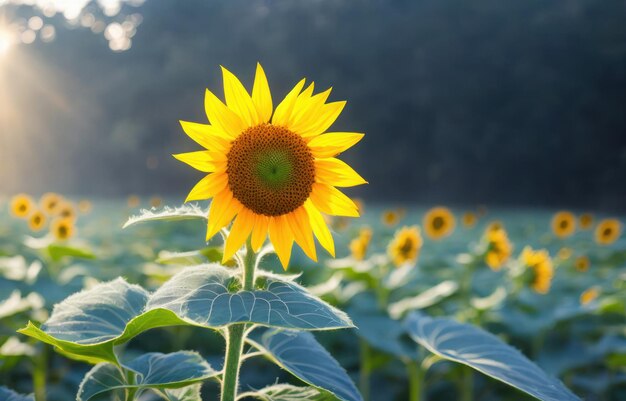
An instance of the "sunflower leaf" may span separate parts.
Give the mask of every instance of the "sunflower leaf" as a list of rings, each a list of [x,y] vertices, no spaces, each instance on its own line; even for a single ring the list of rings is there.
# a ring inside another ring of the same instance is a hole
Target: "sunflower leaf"
[[[558,380],[549,376],[517,350],[506,344],[495,336],[476,327],[466,324],[462,324],[449,319],[441,318],[432,318],[422,314],[411,313],[404,322],[411,338],[431,352],[443,358],[469,366],[483,373],[518,389],[543,401],[574,401],[580,399],[569,390]]]
[[[34,395],[25,395],[17,393],[14,391],[3,386],[0,386],[0,400],[7,401],[34,401]]]
[[[139,215],[131,216],[124,225],[123,229],[139,223],[154,221],[173,221],[195,219],[202,219],[206,220],[208,215],[208,211],[194,204],[188,204],[176,208],[166,207],[160,210],[156,210],[153,208],[152,210],[142,209]]]
[[[277,384],[275,385],[269,386],[257,391],[241,394],[241,398],[252,397],[264,401],[332,401],[337,399],[327,392],[318,389],[314,387],[301,387],[288,384]]]
[[[267,355],[271,359],[280,366],[308,384],[322,390],[329,392],[342,401],[362,401],[363,399],[352,381],[346,372],[338,363],[316,340],[312,333],[306,332],[265,328],[258,328],[252,332],[247,341],[256,348]]]

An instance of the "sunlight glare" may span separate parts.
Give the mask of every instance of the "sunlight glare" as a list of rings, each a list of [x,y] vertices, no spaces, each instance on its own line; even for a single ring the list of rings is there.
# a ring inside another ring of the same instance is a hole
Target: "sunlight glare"
[[[0,57],[6,55],[14,44],[14,40],[13,35],[12,36],[9,32],[2,30],[0,30]]]

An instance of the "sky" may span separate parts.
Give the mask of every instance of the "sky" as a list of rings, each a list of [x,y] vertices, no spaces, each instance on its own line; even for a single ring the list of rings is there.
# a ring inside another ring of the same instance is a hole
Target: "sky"
[[[256,62],[263,63],[276,103],[302,76],[314,81],[320,90],[333,86],[332,100],[348,100],[346,108],[331,130],[365,132],[365,140],[341,156],[371,183],[347,192],[367,200],[406,203],[468,205],[480,204],[531,207],[567,207],[610,211],[626,209],[626,29],[626,2],[612,0],[553,2],[531,0],[522,2],[443,0],[322,0],[300,1],[241,0],[219,1],[193,0],[102,1],[58,2],[58,13],[20,0],[0,0],[0,26],[17,28],[20,41],[0,56],[0,193],[55,191],[79,196],[110,197],[136,194],[182,197],[202,175],[170,157],[198,147],[182,133],[178,120],[205,122],[203,99],[207,86],[221,97],[220,65],[226,66],[251,88]],[[29,21],[38,16],[47,30]]]

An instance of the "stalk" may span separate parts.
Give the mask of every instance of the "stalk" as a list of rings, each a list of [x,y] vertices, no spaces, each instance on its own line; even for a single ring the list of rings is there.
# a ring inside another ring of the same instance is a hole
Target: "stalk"
[[[46,401],[46,390],[47,362],[47,347],[40,343],[38,347],[38,352],[34,360],[34,367],[32,381],[33,379],[33,384],[35,399],[37,401]]]
[[[241,364],[241,355],[243,350],[244,336],[246,324],[234,324],[227,327],[225,365],[221,393],[221,401],[236,401],[238,389],[239,372]],[[256,254],[253,250],[249,239],[246,248],[246,254],[243,259],[242,274],[243,290],[250,291],[254,289],[255,277]]]
[[[371,358],[371,350],[368,344],[364,339],[360,339],[360,354],[361,364],[359,382],[359,389],[362,395],[364,401],[370,401],[370,388],[371,364],[370,360]]]
[[[411,361],[407,363],[407,373],[409,377],[409,401],[421,401],[423,393],[424,381],[425,372],[421,365],[416,361]]]

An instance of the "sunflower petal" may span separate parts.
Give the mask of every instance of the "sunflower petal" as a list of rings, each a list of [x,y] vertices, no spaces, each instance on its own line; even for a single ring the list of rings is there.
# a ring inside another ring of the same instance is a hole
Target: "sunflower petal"
[[[325,104],[320,111],[318,118],[315,118],[313,123],[305,129],[300,129],[296,131],[304,137],[312,137],[324,133],[335,121],[341,113],[346,103],[345,101],[339,101]]]
[[[269,223],[269,217],[261,215],[256,215],[255,218],[256,219],[253,230],[251,239],[253,250],[257,253],[263,245],[267,236]]]
[[[314,161],[316,174],[316,181],[339,187],[350,187],[364,184],[368,184],[354,169],[344,162],[336,158],[328,158],[324,159],[317,159]]]
[[[290,117],[296,101],[298,96],[302,90],[305,83],[305,79],[301,79],[295,86],[286,96],[282,102],[278,105],[275,111],[271,122],[275,125],[287,126]]]
[[[255,77],[252,93],[252,101],[256,108],[259,118],[259,123],[264,123],[269,122],[273,109],[271,93],[265,73],[260,63],[257,63],[257,67]]]
[[[207,241],[215,235],[220,230],[228,224],[229,224],[234,217],[243,207],[243,206],[240,202],[233,198],[233,194],[227,187],[226,189],[215,195],[211,204],[209,211],[207,231]]]
[[[315,244],[313,238],[313,234],[310,222],[309,222],[307,213],[303,207],[300,207],[289,214],[285,216],[296,241],[310,259],[317,262],[317,258]]]
[[[229,108],[210,91],[207,88],[205,95],[205,110],[208,118],[211,124],[227,134],[229,139],[235,139],[244,129],[244,124],[239,116]]]
[[[295,107],[290,120],[290,127],[295,133],[306,129],[315,123],[320,118],[324,105],[332,90],[332,88],[330,88],[325,91],[311,97],[302,104]]]
[[[210,199],[220,192],[226,187],[228,181],[226,173],[221,172],[217,172],[208,175],[198,182],[192,189],[186,198],[185,202],[200,200]]]
[[[335,133],[329,133],[317,136],[311,139],[308,144],[314,157],[319,158],[324,158],[333,157],[350,148],[360,141],[365,135],[361,133],[356,133],[339,132]]]
[[[200,171],[209,173],[224,169],[225,171],[226,163],[226,158],[224,154],[219,152],[205,151],[197,151],[178,154],[174,154],[173,157],[183,162]]]
[[[317,182],[313,184],[310,198],[315,206],[322,212],[331,215],[353,217],[359,217],[358,207],[356,205],[352,200],[340,191],[330,185]]]
[[[217,151],[226,153],[230,147],[228,135],[215,127],[210,125],[183,121],[179,121],[185,133],[193,140],[208,150]]]
[[[314,89],[314,82],[311,82],[308,87],[301,92],[297,97],[294,103],[293,108],[288,118],[288,123],[290,127],[293,124],[294,118],[310,100],[312,96]]]
[[[290,230],[289,225],[284,215],[282,216],[269,217],[269,235],[271,241],[284,269],[286,270],[288,266],[291,254],[291,250],[293,242],[293,235]]]
[[[247,208],[243,208],[236,218],[233,224],[229,234],[226,240],[222,262],[223,264],[230,259],[243,245],[249,237],[255,222],[254,213]]]
[[[259,118],[255,106],[252,101],[252,99],[238,78],[224,67],[222,65],[224,92],[227,106],[238,115],[246,126],[253,126],[259,124]]]
[[[322,215],[314,205],[310,199],[304,202],[304,207],[309,217],[311,226],[314,233],[323,248],[333,257],[335,257],[335,249],[333,237]]]

